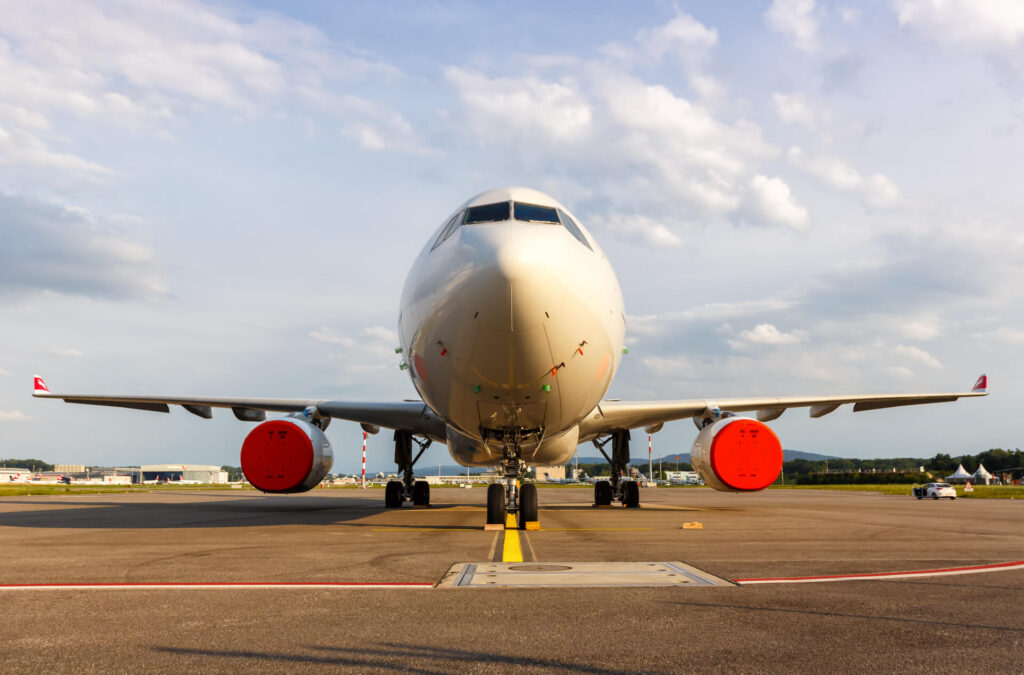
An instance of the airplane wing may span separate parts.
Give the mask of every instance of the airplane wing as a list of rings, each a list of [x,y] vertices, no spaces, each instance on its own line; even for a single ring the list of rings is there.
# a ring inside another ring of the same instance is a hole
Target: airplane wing
[[[987,396],[987,375],[981,375],[970,392],[793,397],[767,397],[704,399],[640,402],[604,401],[580,424],[580,437],[581,441],[614,431],[643,427],[656,431],[666,422],[691,417],[709,417],[717,419],[724,412],[756,412],[757,419],[764,422],[776,419],[789,408],[808,407],[811,418],[821,417],[836,410],[839,406],[852,403],[854,412],[902,406],[956,401],[963,397]]]
[[[207,397],[90,395],[51,393],[41,377],[35,376],[33,397],[60,399],[70,403],[109,406],[168,413],[171,405],[179,405],[193,414],[208,419],[212,417],[212,408],[230,408],[237,419],[244,421],[263,421],[266,411],[279,412],[301,412],[313,407],[322,416],[355,422],[365,425],[407,431],[414,434],[424,435],[439,441],[444,441],[444,423],[422,402],[412,401],[376,403],[305,399]]]

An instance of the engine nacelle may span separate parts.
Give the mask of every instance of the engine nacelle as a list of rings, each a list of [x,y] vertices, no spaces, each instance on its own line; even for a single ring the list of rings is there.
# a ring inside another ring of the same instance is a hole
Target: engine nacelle
[[[783,458],[782,447],[778,438],[768,426],[756,420],[742,417],[728,417],[711,424],[700,431],[692,446],[691,463],[700,474],[706,484],[719,491],[753,491],[762,490],[774,482],[781,472]]]
[[[246,478],[255,488],[268,493],[292,493],[310,491],[324,478],[333,465],[333,452],[329,442],[321,429],[301,418],[290,417],[283,419],[267,421],[255,427],[244,440],[241,451],[241,467]]]

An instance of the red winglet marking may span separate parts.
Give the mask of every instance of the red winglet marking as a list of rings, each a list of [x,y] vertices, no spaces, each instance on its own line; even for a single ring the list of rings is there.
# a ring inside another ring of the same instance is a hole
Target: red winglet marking
[[[39,376],[34,376],[34,391],[41,392],[50,393],[48,388],[43,379]]]

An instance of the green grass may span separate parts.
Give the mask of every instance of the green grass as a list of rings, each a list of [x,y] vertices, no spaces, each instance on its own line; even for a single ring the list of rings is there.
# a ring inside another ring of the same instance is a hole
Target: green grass
[[[157,492],[165,490],[228,490],[233,488],[229,485],[186,485],[182,486],[166,485],[77,485],[20,483],[8,485],[0,485],[0,497],[11,496],[80,494],[121,493],[138,492],[142,493]],[[245,486],[241,489],[252,490],[251,486]]]
[[[866,484],[846,485],[838,484],[836,485],[771,485],[771,489],[828,490],[859,491],[896,495],[911,495],[911,484]],[[974,486],[974,493],[965,493],[962,486],[955,486],[958,497],[968,498],[999,499],[1024,499],[1024,486],[985,486]]]

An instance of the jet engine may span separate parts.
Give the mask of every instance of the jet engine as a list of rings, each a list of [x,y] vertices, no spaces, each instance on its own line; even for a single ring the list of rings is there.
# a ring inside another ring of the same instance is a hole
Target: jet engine
[[[776,480],[781,471],[783,458],[780,440],[768,426],[757,420],[734,416],[722,419],[702,429],[693,443],[691,454],[691,464],[701,475],[706,484],[719,491],[755,491],[764,489]]]
[[[241,467],[246,478],[255,488],[268,493],[292,493],[310,491],[319,483],[331,468],[333,463],[333,452],[329,442],[322,430],[301,416],[263,422],[255,427],[244,440],[241,451]]]

